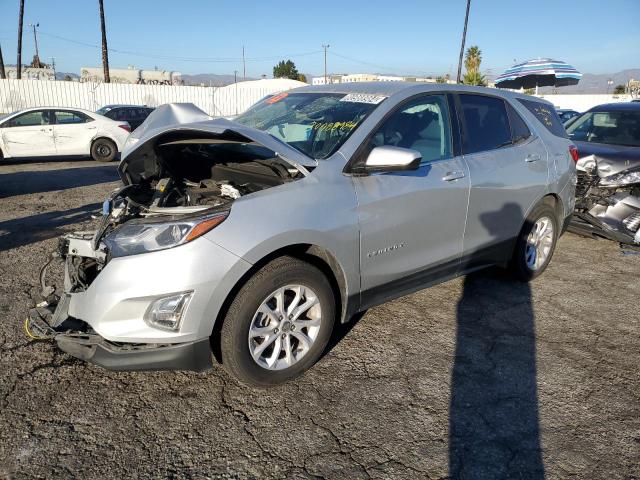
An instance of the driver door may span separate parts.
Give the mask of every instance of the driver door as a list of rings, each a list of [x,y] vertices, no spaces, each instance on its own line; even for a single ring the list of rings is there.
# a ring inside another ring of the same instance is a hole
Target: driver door
[[[358,200],[358,213],[361,232],[361,250],[360,254],[362,302],[364,308],[389,299],[418,290],[457,273],[462,251],[470,185],[467,167],[462,157],[453,155],[451,122],[446,95],[425,95],[404,103],[381,124],[369,141],[367,152],[378,146],[389,145],[417,150],[422,156],[420,167],[414,171],[385,172],[352,177]]]

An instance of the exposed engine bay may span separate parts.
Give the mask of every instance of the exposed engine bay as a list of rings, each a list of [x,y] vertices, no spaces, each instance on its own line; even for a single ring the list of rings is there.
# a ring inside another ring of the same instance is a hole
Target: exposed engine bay
[[[174,131],[142,145],[120,164],[119,169],[124,185],[112,193],[104,203],[99,225],[95,232],[75,232],[61,237],[58,250],[51,255],[40,276],[43,302],[37,315],[53,326],[67,318],[54,309],[58,303],[63,304],[66,295],[85,291],[113,257],[146,252],[178,245],[190,239],[182,240],[194,226],[209,222],[215,226],[227,217],[233,203],[244,196],[303,178],[309,172],[306,168],[287,161],[268,148],[232,133],[223,138],[213,135],[208,137],[201,132]],[[56,259],[65,262],[64,294],[46,282],[48,265]],[[141,238],[140,247],[124,249],[119,243],[134,244]],[[127,242],[119,242],[123,237]]]

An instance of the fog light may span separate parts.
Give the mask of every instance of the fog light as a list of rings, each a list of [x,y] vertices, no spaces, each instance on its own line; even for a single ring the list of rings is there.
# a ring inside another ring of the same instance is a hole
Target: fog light
[[[182,318],[192,296],[193,291],[174,294],[159,298],[152,302],[145,313],[144,319],[150,326],[165,330],[176,331],[179,329]]]

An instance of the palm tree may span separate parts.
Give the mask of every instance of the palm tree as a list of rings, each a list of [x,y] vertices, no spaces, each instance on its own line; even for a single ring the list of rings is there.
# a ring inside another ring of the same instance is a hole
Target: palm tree
[[[110,83],[109,69],[108,58],[108,51],[106,34],[104,13],[103,0],[98,0],[99,2],[100,20],[101,24],[102,44],[102,59],[103,67],[104,83]]]
[[[467,27],[470,7],[471,0],[467,0],[467,3],[465,19],[460,51],[458,68],[457,77],[457,83],[460,83],[461,79],[461,74],[463,57],[466,38]]]
[[[462,79],[462,83],[467,85],[482,86],[487,86],[486,77],[477,71],[467,71]]]
[[[472,46],[467,49],[465,57],[465,67],[468,72],[478,72],[479,70],[482,59],[482,53],[478,46]]]
[[[18,33],[17,55],[16,76],[17,79],[21,79],[22,55],[22,34],[23,28],[24,6],[24,0],[20,0],[19,16]]]

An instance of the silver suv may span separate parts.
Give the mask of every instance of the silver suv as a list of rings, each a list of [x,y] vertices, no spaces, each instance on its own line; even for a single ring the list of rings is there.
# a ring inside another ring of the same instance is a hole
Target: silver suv
[[[104,367],[116,370],[184,369],[200,371],[213,367],[214,355],[230,373],[246,383],[264,386],[284,382],[311,367],[323,353],[335,323],[348,321],[356,312],[489,265],[507,266],[520,281],[532,280],[546,268],[574,205],[576,150],[568,139],[552,105],[536,98],[486,88],[408,83],[361,83],[301,88],[266,98],[233,120],[212,119],[190,104],[172,104],[157,108],[127,143],[119,169],[124,185],[104,203],[104,216],[97,231],[65,235],[55,256],[65,261],[64,291],[58,292],[43,279],[45,302],[31,312],[25,328],[31,336],[54,338],[61,350]]]

